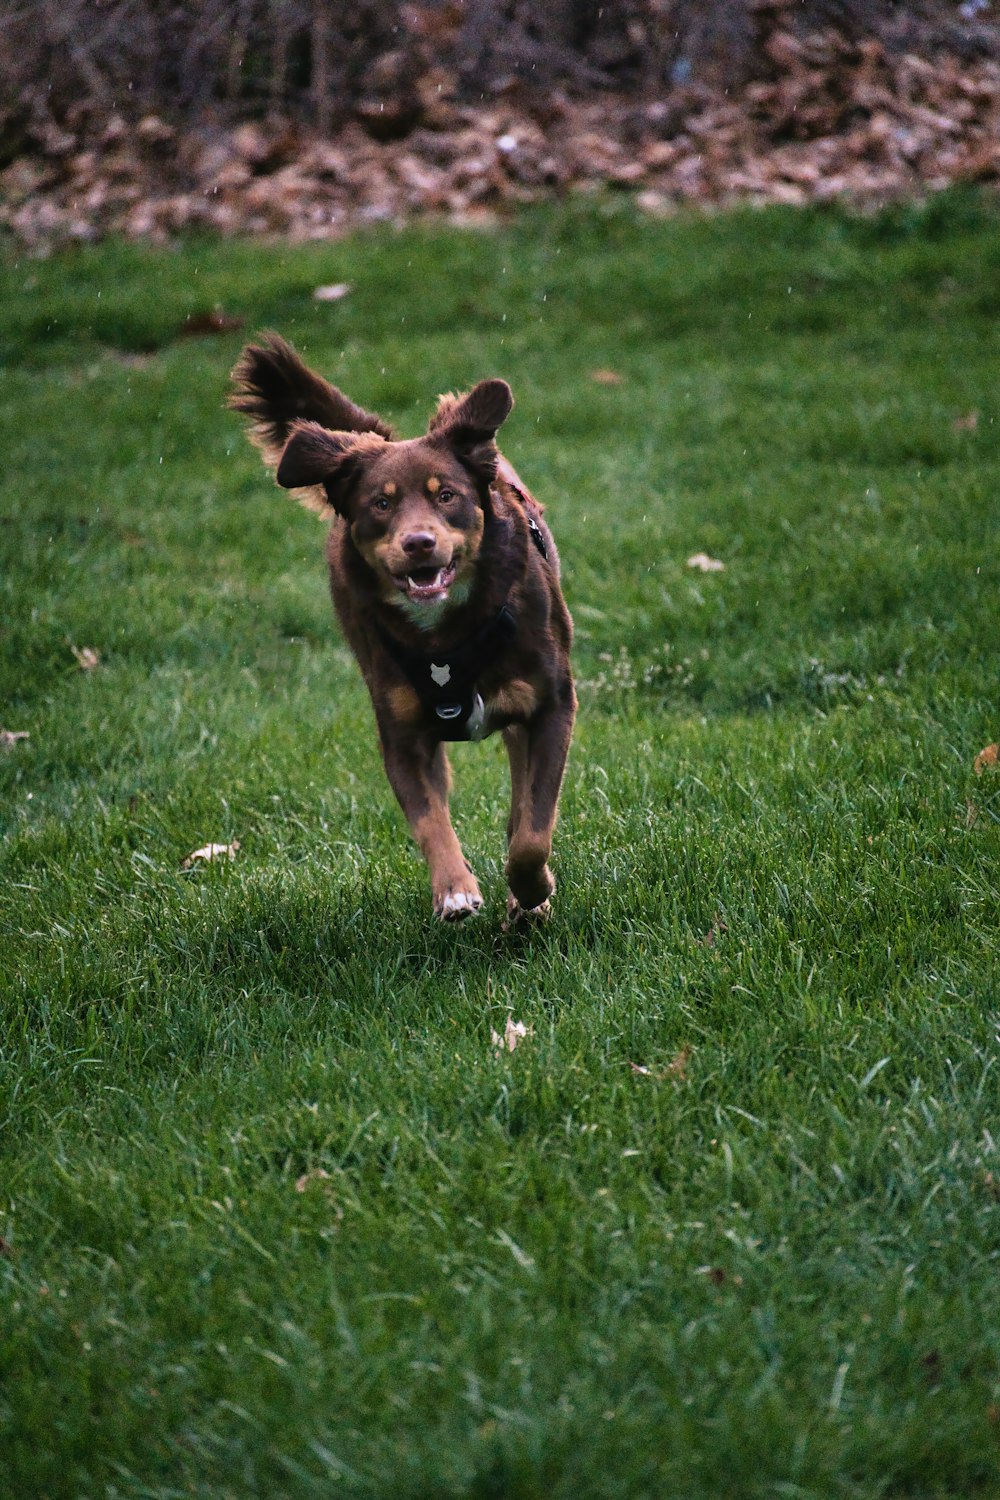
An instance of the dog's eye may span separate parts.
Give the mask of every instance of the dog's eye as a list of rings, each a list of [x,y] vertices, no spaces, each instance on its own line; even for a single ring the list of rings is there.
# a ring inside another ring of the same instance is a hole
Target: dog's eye
[[[438,493],[437,498],[440,503],[445,504],[455,499],[455,492],[447,488],[442,488]]]
[[[385,495],[377,495],[372,502],[372,507],[376,512],[385,513],[391,508],[391,500]]]

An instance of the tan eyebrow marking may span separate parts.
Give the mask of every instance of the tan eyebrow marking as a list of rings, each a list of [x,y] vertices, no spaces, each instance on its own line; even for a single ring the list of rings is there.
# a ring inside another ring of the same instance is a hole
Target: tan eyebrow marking
[[[439,478],[432,475],[426,481],[426,489],[432,494],[436,494],[441,488],[441,482]]]
[[[398,485],[393,481],[387,481],[383,487],[384,493],[388,496],[394,496],[397,492]]]

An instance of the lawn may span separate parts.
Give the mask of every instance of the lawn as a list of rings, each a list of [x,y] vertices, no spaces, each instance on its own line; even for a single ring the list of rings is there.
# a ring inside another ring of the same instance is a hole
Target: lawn
[[[149,1500],[345,1496],[438,1500],[994,1497],[1000,1490],[1000,1095],[997,948],[1000,770],[973,771],[976,754],[998,738],[1000,240],[989,200],[955,195],[865,221],[830,212],[763,211],[645,223],[622,201],[533,212],[497,232],[383,228],[331,245],[104,245],[37,260],[0,257],[0,727],[27,736],[0,750],[0,1494],[13,1500]],[[242,337],[274,326],[357,400],[417,434],[438,392],[502,374],[518,398],[503,446],[545,505],[562,551],[582,706],[557,831],[555,917],[527,938],[502,932],[505,765],[499,742],[456,748],[456,822],[487,904],[460,929],[432,923],[426,877],[380,770],[369,704],[328,608],[320,524],[274,488],[222,401]],[[245,332],[185,336],[184,319],[221,307]],[[182,867],[199,845],[235,840],[235,859]],[[494,1047],[508,1017],[530,1029],[512,1053]],[[339,281],[349,295],[319,303],[313,288]],[[686,566],[699,551],[726,565],[707,573]]]

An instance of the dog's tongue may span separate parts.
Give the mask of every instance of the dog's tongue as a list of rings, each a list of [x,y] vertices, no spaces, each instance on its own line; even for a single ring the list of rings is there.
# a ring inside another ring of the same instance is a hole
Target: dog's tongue
[[[420,577],[410,575],[408,579],[408,590],[410,597],[421,598],[441,592],[443,569],[439,569],[432,572],[425,570]]]

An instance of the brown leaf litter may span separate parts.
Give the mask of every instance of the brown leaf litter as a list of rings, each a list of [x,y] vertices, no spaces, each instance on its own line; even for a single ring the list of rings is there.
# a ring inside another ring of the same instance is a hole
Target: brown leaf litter
[[[514,88],[475,103],[437,86],[429,72],[415,81],[402,111],[391,106],[403,96],[394,84],[361,105],[334,130],[281,118],[183,127],[150,114],[134,122],[90,105],[60,121],[32,125],[22,152],[0,172],[0,228],[23,246],[44,250],[55,243],[116,235],[162,242],[199,228],[225,235],[279,234],[298,240],[337,238],[352,227],[434,213],[469,226],[489,225],[521,204],[571,193],[631,192],[640,211],[655,216],[684,203],[807,204],[843,200],[866,209],[963,184],[1000,184],[1000,59],[993,52],[919,55],[876,39],[797,29],[792,5],[759,6],[769,74],[723,92],[704,83],[677,84],[654,95],[619,90],[570,92]]]

